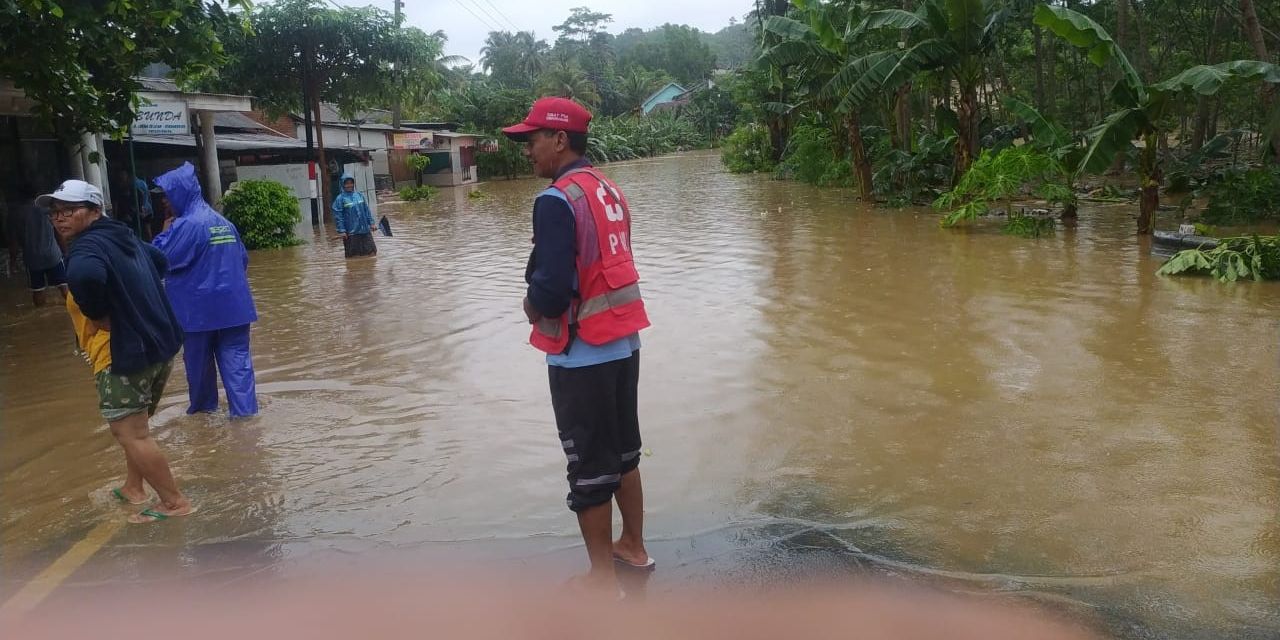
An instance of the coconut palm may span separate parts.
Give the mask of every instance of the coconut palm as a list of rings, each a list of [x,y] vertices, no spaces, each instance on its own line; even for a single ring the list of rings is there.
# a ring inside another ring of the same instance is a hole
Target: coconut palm
[[[590,79],[580,66],[573,62],[558,61],[553,63],[539,76],[538,89],[539,93],[544,96],[555,96],[572,98],[591,108],[597,107],[602,99]]]

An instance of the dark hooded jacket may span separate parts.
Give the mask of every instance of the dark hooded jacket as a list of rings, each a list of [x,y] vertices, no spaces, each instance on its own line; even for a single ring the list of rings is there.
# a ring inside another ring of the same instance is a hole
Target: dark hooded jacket
[[[86,318],[97,320],[110,319],[111,372],[124,375],[135,373],[151,365],[168,361],[176,355],[182,343],[183,333],[166,295],[162,281],[168,263],[160,251],[138,240],[129,227],[123,223],[103,216],[73,240],[68,255],[67,269],[69,290]]]

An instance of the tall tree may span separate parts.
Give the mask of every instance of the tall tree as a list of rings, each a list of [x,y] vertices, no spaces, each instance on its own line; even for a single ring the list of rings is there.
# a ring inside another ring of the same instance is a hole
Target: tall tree
[[[0,0],[0,71],[0,77],[9,79],[35,102],[34,111],[65,139],[71,139],[83,132],[118,132],[131,123],[138,103],[135,95],[141,88],[136,76],[148,65],[159,61],[175,69],[180,83],[214,69],[225,59],[219,33],[242,29],[236,15],[227,10],[247,8],[249,0],[133,0],[129,2],[68,3],[51,0]]]
[[[317,161],[325,167],[320,102],[332,102],[349,115],[362,108],[390,105],[397,96],[428,91],[442,83],[440,57],[444,42],[443,32],[428,34],[418,29],[399,29],[391,13],[372,7],[338,9],[314,0],[282,0],[275,3],[256,6],[248,16],[253,35],[233,32],[225,39],[229,60],[208,83],[214,88],[247,92],[260,99],[273,111],[286,112],[297,107],[305,88],[310,97],[310,104],[317,133]],[[330,199],[328,180],[321,180],[324,199]],[[392,64],[400,65],[401,72],[393,72]]]
[[[524,31],[514,33],[503,31],[490,32],[481,51],[481,64],[494,80],[506,86],[532,89],[538,76],[545,67],[549,47],[545,41],[536,39],[532,32]]]
[[[574,62],[556,61],[548,68],[539,79],[539,92],[545,96],[554,96],[572,98],[591,108],[598,106],[601,101],[601,97],[585,71]]]

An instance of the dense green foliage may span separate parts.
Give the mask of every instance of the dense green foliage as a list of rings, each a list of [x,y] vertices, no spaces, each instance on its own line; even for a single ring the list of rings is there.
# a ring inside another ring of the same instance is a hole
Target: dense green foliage
[[[695,123],[689,119],[668,115],[646,117],[627,117],[605,118],[593,124],[588,147],[588,155],[593,161],[598,163],[641,158],[697,148],[706,144],[706,139],[698,130]]]
[[[778,177],[786,179],[794,179],[813,185],[852,187],[854,181],[851,164],[848,159],[840,157],[836,138],[829,128],[807,124],[796,126],[793,131],[782,161],[778,165],[775,172]]]
[[[732,173],[772,172],[775,166],[772,156],[772,147],[769,132],[762,124],[747,124],[737,128],[723,141],[722,152],[723,162]]]
[[[1157,272],[1162,275],[1172,275],[1185,273],[1210,275],[1224,282],[1234,282],[1239,279],[1248,278],[1256,281],[1280,279],[1280,236],[1253,236],[1224,238],[1220,240],[1218,246],[1212,249],[1190,249],[1178,252]]]
[[[11,81],[35,102],[34,111],[64,139],[75,139],[81,131],[117,133],[131,122],[138,103],[135,93],[142,88],[137,76],[148,64],[163,63],[173,68],[181,81],[216,68],[224,59],[219,33],[243,32],[241,23],[226,9],[245,8],[248,0],[133,0],[129,2],[90,3],[49,0],[0,0],[0,75]]]
[[[1040,216],[1021,214],[1014,214],[1008,218],[1001,230],[1004,234],[1028,238],[1037,238],[1055,231],[1056,225],[1052,218]]]
[[[830,149],[834,163],[850,163],[855,183],[872,183],[859,194],[901,204],[962,183],[970,165],[987,152],[987,161],[947,211],[951,222],[979,215],[991,201],[977,196],[979,178],[992,178],[1005,208],[1016,197],[1037,196],[1063,206],[1065,215],[1074,214],[1075,189],[1083,176],[1123,170],[1127,163],[1136,168],[1141,198],[1140,231],[1149,230],[1166,174],[1174,175],[1184,187],[1213,162],[1220,162],[1225,141],[1216,137],[1224,124],[1235,132],[1231,162],[1258,162],[1269,147],[1265,134],[1275,89],[1266,89],[1259,101],[1259,87],[1280,84],[1280,68],[1275,67],[1276,35],[1259,26],[1280,22],[1280,4],[1194,0],[1173,3],[1144,0],[1100,0],[1088,3],[1070,0],[795,0],[788,2],[759,1],[747,23],[757,34],[761,52],[755,63],[739,74],[744,119],[768,130],[772,159],[787,169],[780,175],[819,183],[823,172],[813,163]],[[1029,175],[1015,191],[1007,189],[1017,173],[990,172],[992,162],[1011,144],[1032,146],[1055,165],[1051,181]],[[727,154],[730,167],[759,171],[758,166]],[[953,146],[952,158],[938,157],[938,145],[945,139]],[[816,146],[814,126],[830,133]]]
[[[302,221],[298,200],[283,184],[268,180],[245,180],[237,183],[226,195],[222,201],[223,213],[237,228],[246,247],[250,249],[268,249],[292,246],[300,244],[294,232],[296,225]]]
[[[984,150],[968,172],[962,178],[955,188],[940,196],[934,203],[935,208],[946,213],[941,222],[941,226],[951,226],[983,216],[994,206],[1000,206],[1006,215],[1013,217],[1013,203],[1017,198],[1034,196],[1050,199],[1062,192],[1053,185],[1060,185],[1065,172],[1060,164],[1051,157],[1029,145],[1017,147],[1009,147],[997,152]]]
[[[445,39],[444,33],[429,34],[415,28],[400,28],[390,13],[373,7],[339,8],[318,0],[283,0],[255,5],[246,18],[253,31],[229,31],[224,37],[229,60],[204,82],[207,88],[251,95],[275,113],[298,111],[305,81],[310,84],[314,99],[335,104],[346,113],[372,107],[385,107],[398,99],[425,100],[428,93],[442,84],[439,62]]]
[[[1203,223],[1226,226],[1247,224],[1259,221],[1280,219],[1280,167],[1268,166],[1242,170],[1232,170],[1227,172],[1218,180],[1205,187],[1200,193],[1208,198],[1208,204],[1198,218]]]
[[[438,193],[438,188],[428,185],[418,185],[420,186],[405,187],[399,190],[398,194],[401,200],[412,202],[429,199]]]
[[[523,150],[523,145],[519,144],[508,139],[496,130],[492,135],[496,143],[495,150],[476,154],[477,170],[481,178],[489,178],[500,177],[508,179],[531,173],[532,167]]]

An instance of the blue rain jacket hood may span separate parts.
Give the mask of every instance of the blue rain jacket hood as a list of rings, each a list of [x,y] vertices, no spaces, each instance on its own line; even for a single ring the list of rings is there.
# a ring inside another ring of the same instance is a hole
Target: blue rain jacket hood
[[[331,207],[333,215],[335,228],[338,233],[346,233],[356,235],[371,234],[374,223],[366,198],[357,189],[348,194],[345,190],[345,184],[347,180],[355,180],[350,173],[344,173],[339,182],[341,190],[334,200]]]
[[[247,277],[248,254],[234,225],[205,202],[194,168],[189,162],[158,177],[153,182],[164,191],[177,217],[168,229],[155,237],[152,243],[168,257],[169,269],[165,287],[184,332],[214,331],[248,324],[258,319]]]

